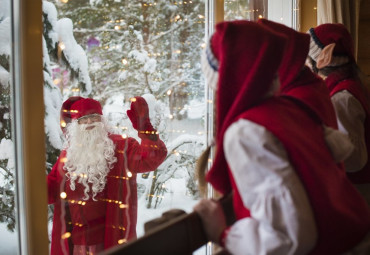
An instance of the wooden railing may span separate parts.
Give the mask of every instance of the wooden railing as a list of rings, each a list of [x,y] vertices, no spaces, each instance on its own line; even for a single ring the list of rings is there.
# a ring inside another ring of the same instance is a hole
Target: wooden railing
[[[145,235],[133,241],[114,247],[103,252],[101,255],[116,255],[120,254],[129,255],[160,254],[172,254],[176,255],[181,254],[190,254],[208,242],[208,240],[203,229],[200,217],[196,212],[189,213],[189,214],[181,210],[174,209],[167,212],[163,213],[161,217],[145,223]],[[227,197],[220,199],[226,218],[228,225],[231,225],[235,220],[232,204],[232,195],[227,196]],[[223,250],[220,254],[227,254]]]

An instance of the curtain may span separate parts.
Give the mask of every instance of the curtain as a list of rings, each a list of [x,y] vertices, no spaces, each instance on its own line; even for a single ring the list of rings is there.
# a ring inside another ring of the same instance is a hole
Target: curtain
[[[354,55],[357,60],[358,40],[358,30],[359,20],[360,4],[362,0],[317,0],[317,21],[318,25],[326,23],[341,23],[345,25],[351,34],[354,42]]]

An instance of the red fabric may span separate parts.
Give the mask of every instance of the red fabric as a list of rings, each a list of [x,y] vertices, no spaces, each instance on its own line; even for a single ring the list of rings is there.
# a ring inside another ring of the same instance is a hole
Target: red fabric
[[[330,74],[325,81],[330,91],[330,96],[332,96],[336,93],[340,91],[346,90],[354,96],[361,104],[366,114],[366,117],[364,125],[365,135],[365,139],[368,157],[368,160],[366,164],[360,171],[347,174],[351,181],[356,184],[361,184],[370,183],[370,107],[369,103],[370,98],[370,94],[361,83],[360,80],[356,79],[354,74],[351,72],[335,72]]]
[[[334,109],[330,99],[329,92],[323,80],[312,72],[305,65],[306,58],[309,50],[310,38],[308,34],[295,31],[295,30],[282,24],[264,19],[259,19],[258,23],[265,25],[267,27],[288,37],[288,40],[284,54],[283,60],[279,68],[279,76],[281,84],[280,91],[282,95],[290,96],[297,99],[306,105],[324,124],[333,128],[337,128],[337,123]]]
[[[149,115],[149,109],[147,104],[144,98],[142,97],[135,97],[131,104],[131,106],[129,110],[127,110],[127,114],[131,121],[133,126],[136,130],[143,131],[153,131],[154,129],[151,124],[150,122]]]
[[[64,132],[64,130],[67,124],[69,124],[72,120],[70,109],[72,104],[81,99],[83,98],[79,96],[74,96],[76,97],[71,97],[65,101],[62,105],[60,115],[60,123],[62,131]]]
[[[118,244],[118,240],[125,239],[131,239],[136,237],[137,208],[137,190],[136,177],[137,173],[148,172],[156,169],[164,160],[167,154],[167,150],[164,144],[161,140],[154,141],[147,139],[143,139],[140,145],[134,138],[123,139],[120,135],[110,135],[116,147],[114,152],[118,160],[108,174],[106,187],[104,191],[97,195],[98,202],[90,200],[86,201],[82,200],[83,188],[76,182],[76,191],[71,191],[63,169],[66,152],[62,152],[52,170],[47,177],[48,189],[48,200],[49,204],[54,204],[54,212],[51,249],[51,254],[72,254],[72,250],[69,249],[68,242],[71,239],[77,245],[92,245],[104,243],[104,248],[106,249]],[[67,239],[61,240],[62,234],[66,232],[68,227],[73,228],[71,238]],[[71,217],[71,221],[66,222],[65,217],[66,211],[65,206],[67,200]],[[131,172],[133,177],[127,179],[125,165]],[[128,204],[127,208],[121,209],[119,204],[114,201],[122,201],[122,204]],[[66,192],[67,196],[66,200],[60,199],[60,192]],[[87,203],[81,206],[76,201],[81,201]],[[63,253],[64,249],[68,253]],[[76,224],[82,222],[82,225]]]
[[[291,163],[303,184],[312,207],[318,230],[318,238],[316,246],[310,254],[341,254],[351,249],[361,241],[370,230],[370,212],[366,202],[346,177],[345,171],[337,166],[333,159],[324,139],[324,135],[321,123],[311,118],[304,109],[299,107],[295,102],[287,98],[272,98],[244,113],[239,118],[247,119],[265,127],[280,140],[286,150]]]
[[[225,131],[238,115],[262,100],[262,99],[270,89],[272,82],[282,58],[285,46],[286,38],[254,22],[246,21],[235,21],[231,22],[224,22],[217,24],[215,32],[211,38],[211,51],[218,60],[220,64],[218,72],[219,76],[216,95],[216,142],[217,150],[213,164],[205,179],[212,184],[214,188],[223,194],[228,193],[231,189],[231,185],[230,181],[223,149],[223,139]]]
[[[332,43],[336,43],[333,53],[335,55],[345,55],[349,57],[354,62],[354,49],[352,37],[347,29],[344,25],[339,23],[335,24],[331,23],[326,23],[328,24],[323,24],[318,26],[313,29],[314,34],[313,39],[315,42],[321,49],[328,45]]]
[[[99,102],[93,99],[89,98],[81,98],[72,104],[70,108],[70,114],[72,119],[77,119],[84,116],[92,114],[97,114],[102,115],[102,108]]]

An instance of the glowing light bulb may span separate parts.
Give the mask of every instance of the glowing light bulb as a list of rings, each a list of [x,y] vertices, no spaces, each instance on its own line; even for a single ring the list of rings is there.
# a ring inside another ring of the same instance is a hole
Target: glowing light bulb
[[[67,195],[65,192],[61,192],[60,195],[61,198],[64,199],[68,196]]]

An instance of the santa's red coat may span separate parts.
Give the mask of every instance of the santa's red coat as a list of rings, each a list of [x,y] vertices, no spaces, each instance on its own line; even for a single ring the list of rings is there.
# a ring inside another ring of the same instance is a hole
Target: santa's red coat
[[[91,245],[104,244],[105,249],[136,237],[137,207],[137,189],[136,174],[155,170],[165,159],[167,152],[165,144],[159,139],[155,141],[143,137],[140,145],[134,138],[123,138],[119,135],[109,135],[115,145],[115,156],[118,160],[108,174],[107,181],[104,191],[95,196],[97,201],[93,201],[91,197],[87,200],[83,200],[84,194],[82,185],[76,182],[76,188],[74,192],[70,188],[69,181],[65,175],[66,171],[63,169],[66,156],[66,150],[62,151],[56,163],[47,177],[48,189],[48,204],[54,204],[54,214],[51,247],[51,254],[72,254],[72,245]],[[60,193],[66,192],[66,198],[61,200]],[[127,176],[128,170],[132,173],[131,177]]]

